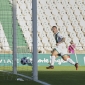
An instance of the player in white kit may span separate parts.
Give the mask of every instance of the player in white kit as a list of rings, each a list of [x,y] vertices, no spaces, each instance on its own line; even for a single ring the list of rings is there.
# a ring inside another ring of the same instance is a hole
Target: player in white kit
[[[52,29],[51,29],[55,36],[56,44],[56,48],[53,49],[51,56],[51,61],[50,59],[51,63],[50,61],[50,66],[46,67],[46,69],[54,69],[54,65],[55,59],[59,56],[61,56],[63,60],[68,62],[72,64],[76,67],[76,71],[78,68],[78,63],[75,63],[70,57],[70,55],[68,55],[66,45],[65,47],[64,41],[65,43],[65,38],[61,35],[56,26],[53,26]]]

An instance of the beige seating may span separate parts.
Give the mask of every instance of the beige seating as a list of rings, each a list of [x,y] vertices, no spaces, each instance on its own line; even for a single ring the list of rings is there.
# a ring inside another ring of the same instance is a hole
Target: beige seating
[[[10,51],[10,48],[6,37],[4,32],[3,27],[1,23],[0,21],[0,46],[3,48],[0,48],[1,51],[1,49],[6,51]]]
[[[38,33],[38,38],[40,38],[40,40],[44,40],[42,42],[40,41],[38,42],[38,46],[42,46],[38,48],[40,50],[42,48],[44,54],[47,51],[45,50],[50,50],[54,47],[56,43],[55,42],[55,38],[54,40],[53,33],[51,31],[51,27],[55,25],[60,29],[60,31],[62,34],[66,39],[65,43],[67,47],[68,43],[69,45],[70,40],[74,40],[74,41],[78,47],[77,46],[77,50],[83,50],[82,45],[84,45],[84,41],[85,37],[84,39],[85,27],[85,19],[84,21],[85,12],[84,8],[85,8],[85,0],[52,0],[54,1],[50,0],[38,0],[37,5],[38,5],[37,7],[38,21],[37,19],[38,23],[37,26],[39,27],[37,29]],[[27,41],[29,45],[29,39],[25,36],[30,36],[28,35],[33,33],[31,33],[32,31],[32,20],[31,22],[32,16],[32,5],[31,0],[17,0],[17,18],[22,30],[24,35],[27,40]],[[83,37],[83,39],[79,39],[82,37]],[[29,34],[26,33],[29,31]],[[83,1],[84,3],[82,3]],[[30,38],[32,38],[31,36]],[[30,46],[32,46],[31,44]]]

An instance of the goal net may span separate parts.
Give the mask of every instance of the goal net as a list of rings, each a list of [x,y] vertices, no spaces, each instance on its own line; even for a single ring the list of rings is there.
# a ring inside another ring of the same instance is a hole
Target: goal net
[[[26,65],[22,65],[21,62],[21,58],[26,57],[28,58],[26,59],[32,60],[32,48],[31,50],[32,46],[32,25],[31,16],[29,19],[28,16],[30,16],[25,13],[29,13],[29,12],[26,8],[26,10],[24,10],[21,4],[23,0],[15,0],[16,2],[16,8],[17,9],[13,10],[13,0],[1,0],[0,3],[0,71],[2,72],[6,72],[8,73],[6,77],[5,73],[2,74],[4,75],[2,75],[5,80],[9,80],[13,79],[13,76],[8,76],[10,75],[9,72],[13,72],[14,68],[15,69],[17,70],[17,74],[22,74],[28,76],[30,76],[31,78],[32,74],[32,66]],[[14,19],[13,15],[13,11],[17,12],[16,13],[15,18],[16,16],[16,42],[14,43],[14,35],[13,32],[14,34],[13,30],[14,32],[13,25],[14,25],[13,20]],[[18,61],[12,59],[16,59],[12,57],[14,57],[13,55],[14,45],[15,43],[16,45],[16,49],[17,47],[16,51],[17,53],[15,57],[18,59],[16,60]],[[14,65],[18,65],[14,67],[13,62],[13,61],[15,62],[16,61],[17,64]],[[25,24],[26,22],[27,24],[27,25]],[[27,43],[29,42],[30,44]],[[24,3],[23,5],[25,5]],[[29,27],[28,25],[29,23]],[[30,12],[31,13],[31,10]],[[11,78],[8,78],[9,77]]]

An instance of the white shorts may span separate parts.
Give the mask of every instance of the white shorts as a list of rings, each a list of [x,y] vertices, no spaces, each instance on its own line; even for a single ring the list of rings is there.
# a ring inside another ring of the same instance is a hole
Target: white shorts
[[[65,43],[63,43],[59,44],[58,47],[57,45],[55,49],[56,49],[59,54],[60,52],[62,57],[64,55],[67,54],[67,49],[65,45]]]

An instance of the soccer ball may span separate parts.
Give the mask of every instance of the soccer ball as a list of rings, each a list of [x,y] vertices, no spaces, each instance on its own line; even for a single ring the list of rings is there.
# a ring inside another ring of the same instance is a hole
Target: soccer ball
[[[24,65],[28,64],[28,59],[25,57],[24,56],[21,60],[21,64]]]
[[[22,65],[26,65],[26,64],[30,66],[32,66],[32,60],[28,59],[26,58],[28,57],[25,57],[21,58],[21,63]]]

